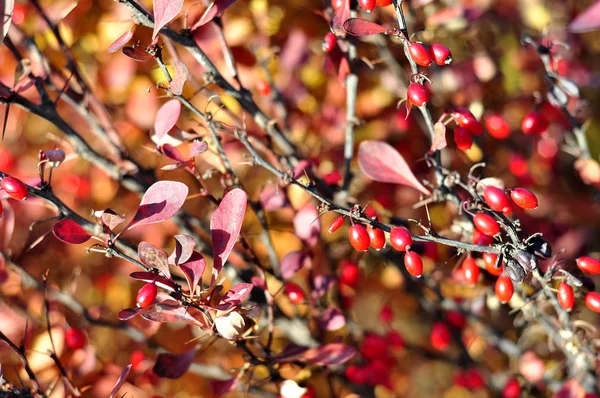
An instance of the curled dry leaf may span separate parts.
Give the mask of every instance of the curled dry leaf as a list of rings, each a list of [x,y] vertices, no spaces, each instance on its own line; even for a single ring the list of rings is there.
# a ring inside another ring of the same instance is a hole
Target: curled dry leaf
[[[446,136],[446,127],[442,122],[437,122],[434,126],[434,135],[431,147],[429,152],[433,152],[444,149],[447,145]]]
[[[228,340],[236,340],[241,334],[244,330],[245,326],[245,322],[243,317],[237,312],[234,311],[224,316],[219,317],[214,320],[215,326],[220,335],[224,338]]]
[[[66,243],[73,244],[81,244],[87,242],[92,236],[86,232],[84,228],[74,221],[70,219],[62,219],[54,225],[52,230],[55,236],[60,240]]]
[[[153,0],[154,22],[154,26],[152,38],[154,40],[158,34],[161,29],[167,24],[177,17],[177,16],[183,7],[184,0]]]

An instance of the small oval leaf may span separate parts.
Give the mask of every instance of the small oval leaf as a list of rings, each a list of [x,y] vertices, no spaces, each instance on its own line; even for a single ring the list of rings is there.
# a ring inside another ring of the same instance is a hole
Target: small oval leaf
[[[343,27],[346,32],[354,36],[367,36],[377,34],[384,34],[388,32],[388,29],[376,23],[366,20],[358,18],[350,18],[343,23]]]
[[[179,118],[181,111],[181,105],[180,101],[176,99],[172,99],[163,104],[158,111],[156,117],[154,125],[155,134],[159,143],[161,140],[176,124]]]
[[[191,350],[181,354],[177,354],[163,353],[158,355],[156,362],[153,368],[153,372],[160,377],[172,379],[177,379],[186,373],[193,361],[196,351],[197,350]]]
[[[154,26],[152,38],[154,40],[161,29],[167,24],[177,17],[177,16],[183,7],[184,0],[153,0],[154,22]]]
[[[129,29],[113,42],[108,48],[108,53],[114,53],[118,51],[122,48],[130,41],[133,36],[133,30]]]
[[[55,236],[60,240],[66,243],[73,244],[81,244],[87,242],[92,236],[86,232],[81,226],[74,221],[70,219],[64,219],[59,221],[54,225],[52,230]]]
[[[138,226],[161,222],[170,218],[181,208],[186,199],[188,192],[188,188],[185,184],[174,181],[160,181],[155,183],[147,190],[142,199],[139,207],[133,219],[127,227],[128,230]]]

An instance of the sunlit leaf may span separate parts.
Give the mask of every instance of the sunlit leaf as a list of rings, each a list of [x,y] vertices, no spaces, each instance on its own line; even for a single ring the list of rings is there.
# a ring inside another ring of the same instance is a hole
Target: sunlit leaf
[[[310,258],[306,252],[300,250],[298,251],[293,251],[286,254],[281,260],[281,276],[285,279],[289,279],[294,276],[297,272],[303,268],[305,264]]]
[[[138,226],[161,222],[170,218],[181,208],[188,194],[188,187],[183,183],[172,181],[160,181],[153,184],[145,193],[136,214],[126,229],[131,229]]]
[[[114,53],[118,51],[122,48],[130,41],[133,36],[133,31],[134,30],[130,29],[125,32],[111,44],[108,48],[108,53]]]
[[[343,27],[346,32],[354,36],[365,36],[384,33],[388,32],[388,29],[376,23],[366,20],[358,18],[350,18],[343,23]]]
[[[228,340],[234,340],[238,338],[244,330],[245,326],[245,322],[243,318],[238,312],[232,312],[226,315],[216,318],[214,322],[217,330],[222,337]]]
[[[203,256],[199,252],[194,251],[189,258],[189,259],[184,262],[179,264],[180,269],[182,270],[186,279],[188,283],[191,295],[193,295],[197,285],[201,280],[206,267],[206,262]]]
[[[14,8],[14,0],[2,0],[0,3],[0,15],[2,19],[0,22],[0,45],[6,36],[10,27],[12,19],[12,16]]]
[[[184,0],[153,0],[154,22],[154,26],[152,38],[154,40],[161,29],[167,24],[177,17],[177,16],[183,7]]]
[[[132,364],[129,364],[129,365],[125,367],[123,371],[119,377],[114,387],[109,396],[109,398],[113,398],[117,396],[117,394],[122,387],[126,380],[132,367]]]
[[[169,256],[168,261],[171,264],[178,264],[186,262],[191,256],[194,250],[196,243],[195,238],[185,234],[179,234],[174,236],[176,242],[176,246],[172,254]]]
[[[138,246],[138,255],[140,259],[143,263],[149,267],[156,269],[164,276],[168,279],[171,279],[171,275],[167,260],[167,253],[163,250],[158,248],[151,244],[147,242],[141,242]]]
[[[297,212],[294,218],[294,230],[297,236],[310,247],[314,247],[318,241],[321,231],[321,223],[319,218],[319,214],[316,207],[312,203],[308,203]]]
[[[221,15],[227,8],[234,4],[238,0],[214,0],[208,7],[204,13],[198,21],[192,26],[191,30],[193,31],[209,22],[214,19],[217,15]]]
[[[181,111],[181,105],[180,101],[176,99],[172,99],[163,104],[158,111],[156,117],[154,125],[154,131],[157,138],[159,142],[176,124],[179,118]]]
[[[175,72],[172,80],[169,85],[171,92],[176,95],[182,95],[183,88],[190,75],[187,66],[183,62],[177,61],[174,66],[175,68]]]
[[[574,33],[581,33],[591,31],[600,28],[600,0],[597,0],[576,17],[568,26],[568,30]]]

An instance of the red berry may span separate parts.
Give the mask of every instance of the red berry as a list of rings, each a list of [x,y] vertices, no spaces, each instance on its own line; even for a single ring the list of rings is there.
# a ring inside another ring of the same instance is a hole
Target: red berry
[[[393,317],[393,311],[390,305],[384,305],[381,309],[379,313],[379,317],[382,322],[388,324],[392,321]]]
[[[325,36],[322,43],[322,48],[324,52],[328,53],[332,52],[335,47],[337,40],[336,41],[336,37],[332,32],[328,32]]]
[[[521,388],[519,382],[516,378],[510,378],[506,383],[502,391],[502,398],[519,398],[521,395]]]
[[[269,84],[263,79],[259,79],[256,83],[256,88],[259,93],[264,96],[269,96],[271,92],[271,88]]]
[[[392,0],[376,0],[376,6],[380,7],[384,7],[390,5],[392,2]]]
[[[495,268],[495,264],[497,260],[498,256],[497,254],[493,253],[484,253],[482,257],[485,265],[486,271],[492,275],[497,276],[501,274],[503,270],[503,266],[502,264],[499,268]]]
[[[329,233],[333,233],[335,232],[343,225],[344,221],[344,217],[340,215],[341,216],[336,217],[331,223],[328,229]]]
[[[476,263],[476,261],[472,257],[468,257],[462,262],[462,267],[464,274],[464,278],[467,283],[474,285],[478,282],[480,273],[480,269]]]
[[[473,222],[476,228],[481,232],[486,235],[490,236],[494,236],[500,233],[500,227],[496,220],[491,215],[484,213],[477,213],[473,218]]]
[[[382,353],[385,353],[388,346],[387,340],[382,336],[373,333],[365,334],[365,337],[361,345],[360,350],[361,354],[366,358],[372,360],[381,357]]]
[[[587,307],[591,310],[595,312],[600,313],[600,293],[596,292],[590,292],[586,294],[585,299],[585,303]]]
[[[130,357],[130,362],[132,366],[132,369],[136,369],[139,365],[145,358],[145,354],[142,350],[137,350],[132,353]]]
[[[340,264],[341,268],[339,277],[340,283],[350,286],[356,286],[358,283],[360,275],[360,270],[357,264],[353,262],[347,260],[343,260]]]
[[[421,277],[423,270],[423,263],[420,255],[415,252],[411,251],[406,253],[404,258],[404,262],[406,269],[412,276],[417,277]]]
[[[370,246],[375,249],[379,250],[385,246],[386,240],[384,231],[378,228],[375,228],[369,225],[367,228],[367,230],[370,240]]]
[[[1,180],[0,185],[10,197],[16,200],[23,200],[27,198],[27,186],[23,182],[16,178],[10,176],[6,176]]]
[[[366,380],[367,376],[367,374],[364,369],[356,365],[351,365],[346,368],[345,372],[345,376],[351,383],[360,384],[364,384]]]
[[[500,275],[497,280],[495,286],[495,293],[499,300],[503,303],[507,303],[511,298],[514,292],[513,284],[510,278],[506,275]]]
[[[349,232],[349,240],[352,246],[358,251],[367,251],[369,247],[370,243],[370,239],[365,227],[359,224],[355,224],[350,227]]]
[[[463,151],[467,151],[472,148],[473,140],[471,133],[466,128],[458,126],[454,130],[454,140],[456,144],[457,148]]]
[[[304,302],[305,296],[304,292],[300,286],[292,282],[287,282],[284,287],[285,293],[289,299],[293,304],[301,304]]]
[[[324,175],[323,176],[323,181],[328,185],[337,185],[341,181],[342,177],[341,173],[337,170],[335,170],[331,172]]]
[[[505,209],[510,207],[510,203],[508,198],[504,191],[494,186],[487,186],[484,190],[483,195],[485,201],[492,210],[500,212],[504,212]]]
[[[522,121],[521,128],[525,134],[536,134],[540,135],[546,131],[548,127],[548,121],[545,116],[540,113],[536,111],[531,111]]]
[[[361,8],[367,12],[371,12],[375,7],[376,3],[375,0],[358,0],[358,2]]]
[[[65,340],[66,344],[70,349],[75,350],[85,347],[86,343],[86,337],[83,331],[79,329],[75,328],[68,328],[65,332]]]
[[[138,292],[136,302],[138,307],[143,308],[147,307],[153,303],[156,298],[158,291],[157,287],[155,283],[146,283]]]
[[[432,62],[431,57],[425,46],[419,43],[412,43],[409,47],[409,52],[414,62],[419,65],[425,67],[429,66]]]
[[[393,227],[390,232],[390,238],[389,236],[391,246],[396,250],[402,252],[408,250],[412,244],[412,237],[410,233],[406,228],[400,227]]]
[[[462,312],[454,310],[453,310],[446,312],[446,319],[448,323],[449,324],[453,327],[457,329],[462,329],[466,326],[467,322],[467,318],[466,317]]]
[[[332,8],[336,11],[341,8],[344,3],[344,0],[332,0],[331,2]]]
[[[3,210],[3,208],[0,202],[0,218],[2,218]]]
[[[485,387],[485,379],[480,371],[472,368],[465,371],[464,374],[465,379],[466,387],[472,390],[477,390]]]
[[[488,246],[492,244],[494,240],[493,237],[484,234],[477,229],[474,229],[473,233],[472,234],[472,243],[485,246]]]
[[[451,338],[451,334],[448,328],[443,322],[438,322],[433,325],[430,335],[430,342],[434,348],[440,351],[445,351],[449,347]]]
[[[442,66],[450,64],[452,61],[452,56],[450,50],[446,47],[440,44],[431,44],[430,49],[431,57],[436,64]]]
[[[390,330],[386,335],[386,341],[395,349],[400,349],[404,348],[405,344],[404,340],[402,336],[398,331],[394,330]]]
[[[506,121],[501,115],[497,114],[491,114],[485,118],[485,125],[487,129],[491,136],[498,139],[505,139],[510,136],[511,130],[509,125]]]
[[[534,209],[538,207],[538,200],[535,194],[528,190],[524,188],[514,188],[510,193],[512,201],[520,207],[526,209]]]
[[[483,133],[483,127],[475,117],[468,109],[464,108],[456,108],[452,114],[455,121],[459,126],[467,129],[470,133],[474,135],[479,136]]]
[[[408,101],[413,105],[419,107],[424,105],[429,102],[429,94],[426,88],[422,84],[416,83],[411,83],[408,88],[407,95]]]
[[[576,264],[581,270],[587,274],[594,275],[600,274],[600,260],[598,260],[588,256],[583,256],[576,259]]]
[[[573,308],[574,304],[574,297],[573,288],[568,284],[564,282],[561,282],[558,287],[558,291],[557,295],[558,301],[561,307],[569,312]]]
[[[6,173],[10,172],[13,167],[15,166],[16,162],[14,155],[7,149],[5,148],[0,148],[0,171],[2,171]],[[14,20],[14,10],[13,12],[13,22]]]
[[[511,173],[518,177],[524,177],[528,172],[528,167],[526,159],[520,155],[514,153],[509,160],[509,169]]]

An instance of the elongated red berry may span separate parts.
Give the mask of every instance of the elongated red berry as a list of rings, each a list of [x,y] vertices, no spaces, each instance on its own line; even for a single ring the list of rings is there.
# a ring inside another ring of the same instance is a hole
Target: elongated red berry
[[[390,244],[395,250],[403,252],[409,249],[412,244],[412,237],[410,233],[406,228],[400,227],[395,227],[391,229],[389,238],[390,240]]]
[[[506,383],[502,391],[502,398],[517,398],[521,397],[521,387],[518,380],[515,378],[510,378]]]
[[[452,56],[450,50],[446,47],[440,44],[431,44],[430,49],[431,57],[436,64],[441,66],[448,65],[452,62]]]
[[[514,287],[512,282],[510,278],[506,275],[500,275],[497,280],[495,286],[495,293],[499,300],[503,303],[507,303],[511,298],[514,293]]]
[[[86,343],[86,337],[83,331],[77,328],[70,327],[65,332],[65,342],[68,347],[73,350],[81,349],[81,348],[85,347]]]
[[[596,292],[590,292],[586,294],[585,299],[585,303],[587,307],[591,310],[595,312],[600,313],[600,293]]]
[[[490,114],[485,119],[485,125],[487,130],[492,137],[499,139],[505,139],[509,137],[511,132],[510,127],[508,123],[501,115],[497,114]]]
[[[464,108],[456,108],[452,113],[453,118],[458,125],[465,128],[474,135],[479,136],[483,133],[483,127],[475,117],[468,109]]]
[[[483,194],[485,202],[492,210],[500,212],[504,212],[505,209],[510,207],[510,202],[507,196],[503,190],[498,188],[494,186],[487,186],[484,190]]]
[[[375,228],[369,225],[367,228],[367,231],[369,235],[370,241],[370,246],[375,249],[379,250],[385,246],[386,240],[384,231],[378,228]]]
[[[574,304],[574,294],[573,289],[570,285],[565,282],[561,282],[558,287],[558,291],[557,295],[558,301],[561,307],[569,312],[573,308]]]
[[[488,246],[492,244],[494,240],[493,237],[485,235],[486,234],[481,233],[478,229],[474,229],[472,236],[472,243],[485,246]]]
[[[594,275],[600,274],[600,260],[587,256],[583,256],[576,259],[576,264],[581,270],[587,274]]]
[[[332,32],[328,32],[325,36],[322,43],[322,49],[325,53],[329,53],[332,52],[335,47],[337,42],[336,37]]]
[[[417,64],[421,66],[427,67],[432,63],[432,59],[426,47],[419,43],[412,43],[409,47],[409,52],[413,61]]]
[[[424,105],[428,103],[430,98],[429,99],[429,94],[426,88],[422,84],[416,83],[411,83],[408,88],[407,97],[411,104],[419,107]]]
[[[412,276],[417,277],[421,277],[423,270],[423,263],[420,255],[412,251],[410,251],[405,254],[404,261],[405,266],[407,270]]]
[[[473,285],[477,284],[478,280],[479,280],[480,270],[475,260],[471,257],[467,257],[462,263],[462,267],[465,281],[470,284]]]
[[[477,213],[473,218],[473,222],[476,228],[481,232],[486,235],[490,236],[494,236],[500,233],[500,227],[495,218],[488,214],[484,213]]]
[[[380,7],[384,7],[390,5],[392,2],[392,0],[376,0],[376,6]]]
[[[292,282],[286,282],[284,289],[285,293],[289,299],[293,304],[302,304],[305,298],[305,294],[302,288],[298,285]]]
[[[3,212],[3,208],[0,202],[0,218],[2,218]]]
[[[16,200],[25,200],[27,197],[27,186],[23,182],[16,178],[9,176],[5,176],[0,182],[0,187],[5,190],[6,193],[12,198]]]
[[[157,287],[155,283],[146,283],[138,292],[136,302],[138,307],[143,308],[150,306],[156,298],[158,291]]]
[[[348,260],[344,260],[340,262],[340,268],[339,283],[354,287],[357,285],[359,280],[360,274],[360,270],[357,264]]]
[[[503,269],[503,264],[499,266],[501,267],[495,268],[495,265],[498,258],[498,255],[494,253],[484,253],[482,257],[484,264],[486,269],[491,275],[498,276],[502,273]]]
[[[376,3],[375,0],[358,0],[358,2],[361,8],[367,12],[371,12],[375,7]]]
[[[524,188],[514,188],[510,193],[512,201],[520,207],[526,209],[534,209],[538,207],[538,200],[535,194],[528,190]]]
[[[445,351],[449,347],[451,339],[451,334],[449,329],[445,323],[441,322],[436,322],[433,326],[430,333],[430,341],[433,347],[440,351]]]
[[[349,232],[349,240],[352,246],[358,251],[364,251],[368,250],[370,244],[370,240],[369,235],[366,230],[365,227],[359,224],[355,224],[350,227]]]
[[[328,229],[329,234],[330,233],[334,233],[335,232],[343,225],[344,221],[344,217],[340,215],[341,216],[336,217],[331,223]]]
[[[258,79],[256,83],[256,88],[259,93],[264,96],[269,96],[271,92],[271,88],[267,81],[263,79]]]
[[[464,127],[459,126],[454,129],[454,140],[456,144],[457,148],[465,152],[471,149],[473,143],[473,139],[471,133]]]
[[[548,126],[548,121],[545,116],[540,113],[536,111],[531,111],[522,121],[521,128],[525,134],[535,134],[539,135],[543,133],[547,130]]]

